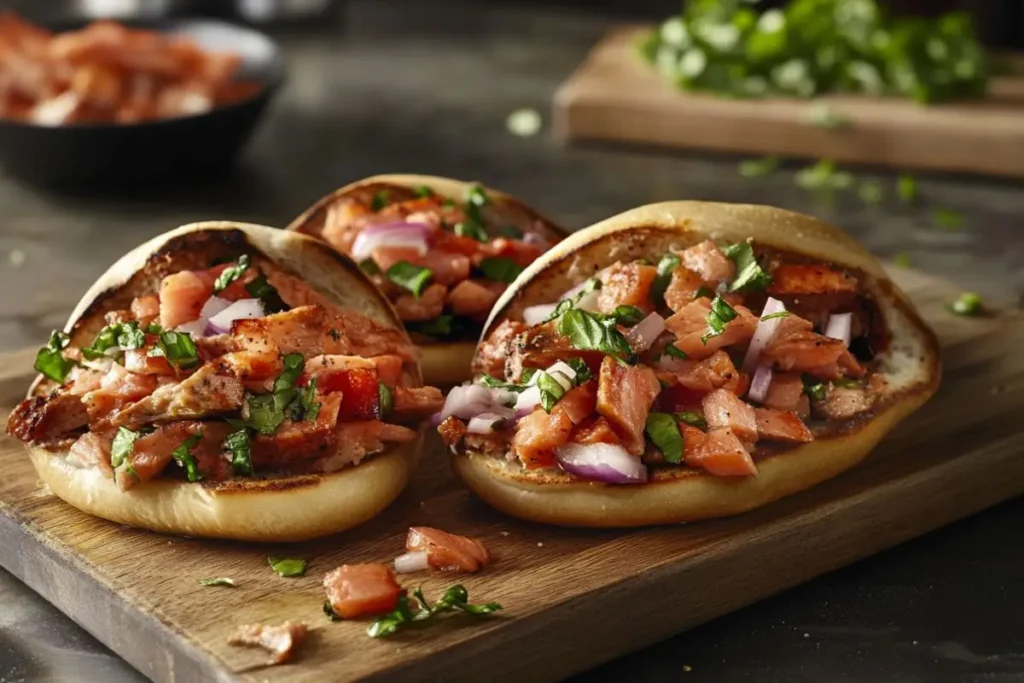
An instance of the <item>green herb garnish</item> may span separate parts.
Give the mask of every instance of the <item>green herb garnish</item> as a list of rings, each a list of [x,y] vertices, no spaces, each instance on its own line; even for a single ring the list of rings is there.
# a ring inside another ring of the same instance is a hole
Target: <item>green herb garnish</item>
[[[331,622],[341,621],[345,619],[335,611],[328,600],[323,602],[322,609],[325,615]]]
[[[823,102],[816,102],[812,106],[808,113],[807,119],[810,124],[817,127],[833,130],[837,130],[846,128],[850,126],[852,121],[849,117],[834,110]]]
[[[86,359],[93,360],[99,359],[107,356],[107,351],[114,348],[137,349],[145,345],[145,335],[138,322],[129,321],[104,327],[94,340],[92,345],[81,349],[83,355]],[[116,354],[110,357],[120,357],[120,349]]]
[[[237,475],[246,476],[250,476],[254,473],[250,453],[250,440],[248,431],[244,428],[228,435],[224,442],[224,448],[232,454],[231,463],[233,473]]]
[[[418,266],[405,261],[399,261],[387,269],[386,275],[389,280],[413,293],[418,298],[422,293],[427,283],[432,278],[433,273],[430,269]]]
[[[883,199],[884,195],[882,186],[878,181],[865,180],[860,183],[857,189],[859,197],[865,202],[871,204],[879,204]]]
[[[666,345],[664,352],[668,356],[684,360],[688,360],[690,356],[680,349],[673,343]]]
[[[934,211],[934,219],[936,224],[940,229],[948,231],[955,231],[961,229],[963,225],[963,220],[960,214],[952,210],[939,208]]]
[[[271,285],[265,275],[261,273],[246,286],[246,291],[252,296],[261,300],[265,309],[268,314],[280,312],[288,310],[288,305],[284,302],[276,288]]]
[[[391,389],[382,382],[378,382],[378,394],[381,420],[385,418],[394,410],[393,399],[393,393]]]
[[[803,168],[795,174],[795,181],[798,186],[810,190],[843,190],[849,188],[853,182],[853,176],[848,172],[838,170],[835,161],[823,159],[810,166]]]
[[[304,574],[307,566],[307,561],[303,559],[268,557],[268,563],[275,572],[282,577],[296,577]]]
[[[190,334],[183,332],[168,330],[160,333],[157,338],[157,345],[148,352],[149,356],[158,357],[163,355],[172,366],[178,369],[185,369],[193,367],[199,363],[199,358],[196,346]]]
[[[706,345],[708,339],[714,337],[721,335],[724,331],[727,323],[738,317],[736,311],[723,299],[718,295],[711,301],[711,309],[706,319],[708,327],[706,334],[702,338],[702,343]]]
[[[188,437],[176,450],[172,451],[172,458],[186,471],[188,482],[194,482],[199,481],[202,477],[199,471],[197,462],[190,452],[199,442],[201,438],[201,432]]]
[[[761,317],[761,320],[769,320],[779,318],[787,317],[791,314],[787,311],[780,311],[775,313],[774,313]]]
[[[389,203],[389,194],[387,189],[382,189],[374,194],[371,200],[371,207],[372,211],[377,212],[386,207]]]
[[[236,280],[240,278],[250,265],[250,260],[248,255],[242,254],[237,261],[237,265],[227,268],[219,275],[214,284],[214,293],[220,293]]]
[[[675,414],[676,419],[689,425],[701,429],[707,429],[707,423],[704,417],[698,413],[686,411]]]
[[[626,305],[622,305],[616,307],[611,315],[615,318],[618,324],[628,327],[634,326],[644,319],[645,315],[643,310],[635,306]]]
[[[376,619],[367,630],[368,635],[375,638],[393,635],[400,629],[413,623],[426,621],[441,613],[458,610],[476,616],[487,615],[503,609],[499,603],[473,604],[468,602],[468,593],[462,585],[455,585],[446,590],[438,601],[432,607],[419,588],[412,592],[414,596],[411,602],[406,594],[400,596],[395,610]]]
[[[53,331],[46,346],[40,349],[37,353],[34,364],[34,369],[50,379],[62,384],[70,371],[76,365],[74,361],[65,358],[61,351],[69,345],[70,339],[68,335],[59,331]]]
[[[509,283],[513,282],[523,269],[511,258],[503,257],[491,257],[483,259],[479,266],[485,277],[490,280],[501,282]]]
[[[304,359],[301,353],[291,353],[284,356],[282,373],[276,378],[273,389],[270,393],[260,395],[246,394],[243,410],[246,426],[268,436],[274,434],[286,418],[295,421],[305,419],[314,419],[319,410],[319,404],[315,403],[315,384],[302,390],[295,385],[304,368]]]
[[[134,445],[137,440],[143,436],[143,431],[134,431],[123,426],[118,428],[111,445],[111,466],[115,469],[123,464],[126,460],[130,462],[130,459],[134,449]]]
[[[662,453],[666,461],[670,463],[681,463],[684,447],[684,440],[674,416],[666,413],[650,412],[646,420],[645,431],[650,440]]]
[[[810,375],[804,374],[802,380],[804,387],[804,393],[808,395],[812,401],[824,401],[826,397],[826,387],[820,380]]]
[[[723,250],[726,255],[735,265],[736,275],[729,287],[729,291],[733,291],[766,289],[772,284],[772,277],[758,264],[751,242],[747,241],[726,246]]]
[[[429,198],[434,196],[434,191],[429,187],[425,185],[419,185],[414,190],[414,196],[417,198]]]
[[[490,239],[482,225],[472,220],[467,220],[455,224],[454,229],[454,233],[459,236],[469,237],[480,242],[486,242]]]
[[[983,312],[984,306],[981,298],[977,293],[971,292],[963,292],[956,301],[949,305],[949,309],[952,313],[963,316],[976,316]]]
[[[477,184],[473,184],[467,191],[466,206],[466,212],[470,219],[480,225],[485,225],[482,213],[482,209],[490,202],[489,198],[481,185]]]
[[[906,174],[901,174],[898,180],[897,186],[898,194],[904,203],[911,204],[915,202],[918,195],[916,179],[912,175]]]
[[[710,288],[705,286],[701,286],[695,293],[695,299],[700,298],[704,298],[713,299],[715,296],[715,292]]]
[[[564,362],[572,368],[576,374],[573,381],[577,386],[591,379],[592,375],[590,368],[582,358],[576,357],[566,358]]]
[[[616,327],[616,320],[610,316],[603,316],[575,308],[570,308],[558,316],[557,329],[559,334],[568,338],[576,349],[600,351],[628,362],[635,362],[635,355],[625,337]]]
[[[556,374],[567,381],[569,381],[567,377],[560,373],[549,373],[545,371],[540,371],[535,374],[535,384],[539,390],[540,396],[540,402],[544,410],[549,413],[557,401],[561,399],[567,391],[554,375]]]
[[[236,587],[237,585],[233,579],[228,577],[218,577],[214,578],[198,579],[198,584],[205,586],[221,586]]]
[[[738,171],[741,176],[749,178],[761,177],[769,175],[779,168],[782,161],[780,157],[774,156],[767,156],[759,159],[750,159],[741,161],[738,167]]]
[[[833,379],[833,384],[840,387],[844,388],[853,389],[858,389],[863,388],[863,384],[856,380],[845,378],[839,378],[834,380]]]
[[[656,268],[657,274],[651,285],[649,293],[650,299],[655,305],[660,307],[664,300],[664,295],[667,289],[670,285],[674,270],[680,265],[681,261],[679,257],[674,254],[666,254],[661,257]]]
[[[359,262],[359,266],[362,271],[368,275],[380,275],[382,271],[381,272],[380,268],[372,258],[366,258]]]

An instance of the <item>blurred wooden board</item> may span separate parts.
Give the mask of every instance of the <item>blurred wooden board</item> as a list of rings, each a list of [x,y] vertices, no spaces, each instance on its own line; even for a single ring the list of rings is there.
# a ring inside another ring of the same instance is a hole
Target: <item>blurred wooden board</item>
[[[568,140],[585,139],[649,144],[747,154],[834,159],[843,162],[1020,177],[1024,175],[1024,74],[993,79],[989,96],[985,101],[923,107],[910,101],[850,95],[822,97],[832,111],[849,118],[853,125],[838,131],[813,126],[807,121],[813,105],[809,101],[785,99],[745,100],[719,98],[680,91],[640,59],[635,43],[650,27],[631,26],[614,30],[593,48],[581,66],[556,92],[553,113],[555,135]]]
[[[550,681],[561,678],[659,640],[1024,492],[1024,467],[1018,430],[1024,403],[1024,317],[1013,310],[985,320],[954,317],[943,308],[958,292],[952,285],[906,270],[893,273],[938,332],[944,347],[945,376],[942,389],[931,402],[893,433],[862,466],[815,489],[736,518],[683,526],[622,531],[567,530],[523,523],[506,518],[473,499],[450,475],[439,440],[432,438],[415,484],[383,516],[352,532],[310,543],[270,547],[166,537],[89,518],[41,490],[21,445],[7,437],[0,438],[0,563],[150,678],[157,681],[269,681],[321,683],[326,680]],[[460,616],[382,641],[365,636],[366,622],[328,622],[321,613],[323,573],[344,562],[385,561],[400,553],[409,524],[426,524],[484,539],[497,561],[480,576],[409,575],[402,580],[410,588],[421,583],[430,598],[454,582],[462,582],[476,601],[498,600],[507,608],[501,618],[475,621]],[[228,647],[224,640],[238,623],[307,620],[316,629],[292,665],[263,669],[264,652]],[[4,416],[29,383],[32,350],[0,356],[0,403]],[[281,579],[267,567],[267,555],[307,558],[306,576]],[[233,576],[238,588],[202,588],[197,578]]]

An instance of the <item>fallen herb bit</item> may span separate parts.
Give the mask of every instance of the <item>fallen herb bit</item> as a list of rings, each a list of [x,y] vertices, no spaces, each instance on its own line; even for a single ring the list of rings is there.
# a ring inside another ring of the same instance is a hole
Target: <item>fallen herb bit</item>
[[[306,569],[307,561],[302,559],[268,557],[268,562],[274,571],[283,577],[294,577],[303,575]]]
[[[899,195],[903,202],[908,204],[912,204],[916,201],[918,194],[916,181],[914,177],[908,174],[904,174],[899,177],[897,187]]]
[[[977,293],[971,292],[963,292],[956,301],[949,305],[949,310],[956,315],[967,316],[975,316],[980,314],[984,311],[984,306],[981,298]]]
[[[237,585],[233,579],[226,577],[218,577],[214,578],[199,579],[198,584],[205,586],[222,586],[237,587]]]
[[[934,219],[938,228],[947,231],[955,231],[961,229],[963,225],[963,220],[961,215],[953,210],[945,209],[937,209],[934,213]]]
[[[898,253],[892,256],[892,263],[899,267],[906,268],[910,268],[912,264],[910,255],[906,253]]]
[[[758,159],[754,159],[744,160],[739,163],[738,170],[741,176],[749,178],[766,176],[777,170],[781,163],[781,158],[776,156],[768,156]]]
[[[512,112],[506,119],[506,127],[509,132],[520,137],[531,137],[537,134],[540,130],[542,126],[542,121],[541,116],[536,110],[529,108],[523,108]]]
[[[841,190],[849,188],[853,182],[853,176],[848,172],[838,170],[835,161],[824,159],[812,165],[798,171],[795,177],[796,184],[804,189],[815,190]]]
[[[399,598],[397,607],[391,612],[377,618],[367,630],[368,636],[376,638],[390,636],[406,626],[415,623],[429,620],[443,612],[460,611],[477,616],[484,616],[503,609],[499,603],[473,604],[468,602],[468,593],[462,585],[454,585],[445,591],[432,607],[418,587],[413,593],[413,598],[403,594]]]
[[[865,202],[871,204],[879,204],[883,199],[883,189],[878,181],[863,181],[858,187],[858,196]]]
[[[19,249],[12,249],[8,255],[8,261],[11,266],[17,268],[24,264],[26,260],[26,256],[25,252]]]
[[[809,111],[807,120],[812,125],[823,128],[835,130],[847,128],[852,124],[852,119],[845,115],[834,110],[823,102],[818,102],[813,104]]]
[[[324,601],[322,608],[325,615],[331,622],[337,621],[341,621],[345,619],[335,611],[331,605],[330,601]]]

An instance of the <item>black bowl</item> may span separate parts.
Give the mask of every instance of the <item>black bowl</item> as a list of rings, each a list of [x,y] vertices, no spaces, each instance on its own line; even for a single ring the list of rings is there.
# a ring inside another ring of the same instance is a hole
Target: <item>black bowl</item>
[[[249,98],[197,115],[132,124],[77,124],[65,126],[46,126],[0,119],[0,164],[7,173],[32,183],[65,189],[132,186],[147,183],[205,178],[224,170],[235,161],[284,78],[285,66],[280,50],[270,38],[254,30],[212,20],[178,20],[154,23],[126,22],[130,26],[186,35],[208,50],[238,53],[243,59],[238,78],[261,83],[261,89]]]

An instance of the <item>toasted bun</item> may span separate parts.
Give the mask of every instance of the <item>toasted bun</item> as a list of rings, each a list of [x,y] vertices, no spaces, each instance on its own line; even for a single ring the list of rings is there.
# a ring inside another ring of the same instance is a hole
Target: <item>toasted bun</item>
[[[469,188],[477,183],[434,176],[403,174],[385,174],[367,178],[350,184],[323,197],[293,221],[286,229],[318,237],[321,235],[330,205],[343,198],[357,196],[368,197],[391,186],[409,189],[427,186],[437,195],[459,199],[465,196]],[[442,386],[458,384],[471,378],[470,363],[476,347],[476,340],[420,344],[424,352],[421,363],[424,380],[428,385]],[[515,198],[498,190],[484,186],[486,193],[493,203],[501,205],[503,210],[531,221],[537,231],[546,237],[558,240],[565,239],[566,231]]]
[[[842,231],[817,219],[772,207],[694,202],[669,202],[633,209],[574,234],[529,266],[498,301],[485,328],[485,335],[505,319],[521,320],[524,307],[553,301],[562,293],[613,262],[666,253],[670,247],[685,248],[708,238],[738,241],[752,238],[759,244],[856,269],[862,272],[866,294],[876,301],[893,335],[889,349],[878,356],[879,372],[888,381],[888,392],[867,412],[846,423],[830,435],[757,461],[758,475],[741,479],[720,477],[687,468],[654,468],[648,484],[615,486],[576,480],[558,470],[524,470],[519,464],[476,453],[453,453],[452,466],[469,488],[489,504],[511,515],[545,523],[576,526],[615,527],[675,523],[738,514],[810,487],[857,465],[889,431],[920,406],[937,390],[941,373],[938,340],[874,257]]]
[[[157,479],[125,492],[95,469],[75,467],[65,453],[34,447],[28,449],[39,476],[54,494],[84,512],[123,524],[167,533],[265,542],[298,541],[345,530],[376,516],[400,494],[413,472],[422,443],[421,438],[369,458],[358,465],[325,475],[315,474],[191,483]],[[108,270],[84,296],[64,328],[75,344],[88,344],[105,324],[105,312],[127,308],[136,296],[153,293],[164,276],[182,269],[206,269],[213,258],[237,256],[241,252],[262,254],[280,268],[303,278],[313,289],[341,305],[360,312],[391,328],[402,329],[393,308],[354,263],[315,239],[262,226],[224,222],[191,224],[161,235],[126,254]],[[408,384],[420,385],[419,368],[407,363],[404,380]],[[37,379],[29,395],[45,393],[52,383]]]

